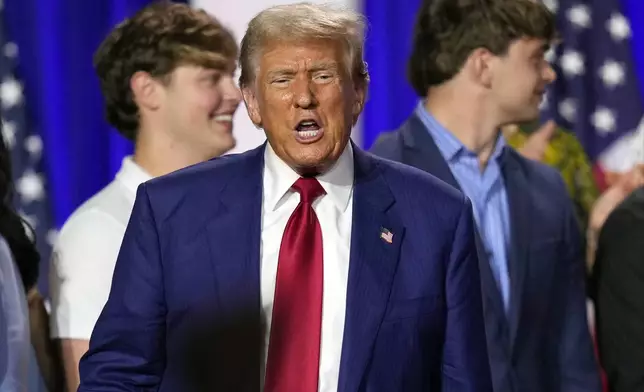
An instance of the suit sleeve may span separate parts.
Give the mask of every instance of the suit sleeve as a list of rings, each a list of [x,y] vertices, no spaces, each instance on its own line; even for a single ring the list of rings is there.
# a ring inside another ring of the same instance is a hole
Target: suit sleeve
[[[597,315],[597,334],[600,355],[612,392],[644,392],[644,228],[644,216],[636,214],[633,210],[618,208],[608,219],[600,234],[596,265],[597,293],[596,297]]]
[[[464,198],[464,205],[455,232],[452,250],[447,268],[446,284],[445,288],[447,311],[447,323],[445,327],[445,337],[442,372],[443,376],[443,391],[457,391],[462,392],[469,391],[483,392],[492,391],[490,369],[487,350],[484,321],[482,307],[482,296],[479,272],[478,258],[475,241],[472,206],[468,199]]]
[[[594,351],[588,320],[585,280],[586,276],[578,223],[570,200],[566,199],[564,215],[565,221],[563,241],[562,257],[557,266],[559,272],[556,277],[557,299],[558,311],[556,315],[554,328],[557,338],[559,365],[561,372],[560,392],[601,392],[601,386],[598,365]]]
[[[165,367],[165,315],[166,311],[159,246],[159,238],[145,184],[138,187],[134,208],[121,247],[114,272],[111,289],[108,300],[100,316],[92,334],[89,351],[81,360],[79,369],[81,382],[78,392],[101,391],[137,391],[157,389]]]

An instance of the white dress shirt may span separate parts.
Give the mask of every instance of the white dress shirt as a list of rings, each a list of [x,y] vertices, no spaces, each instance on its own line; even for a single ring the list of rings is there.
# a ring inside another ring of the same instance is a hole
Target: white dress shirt
[[[126,157],[113,181],[77,209],[65,223],[60,232],[53,250],[52,268],[50,270],[50,290],[52,298],[52,316],[50,320],[52,336],[56,338],[79,339],[89,340],[95,324],[108,298],[117,257],[133,207],[138,186],[152,177],[148,174],[129,157]]]
[[[321,227],[323,242],[323,286],[321,340],[319,372],[319,392],[337,391],[343,338],[350,253],[354,171],[353,152],[349,142],[336,164],[326,173],[316,178],[327,193],[312,203]],[[266,326],[264,358],[264,371],[267,356],[279,253],[282,237],[288,220],[299,203],[300,195],[290,188],[300,176],[280,159],[267,142],[263,180],[262,219],[261,242],[261,288],[262,316]]]

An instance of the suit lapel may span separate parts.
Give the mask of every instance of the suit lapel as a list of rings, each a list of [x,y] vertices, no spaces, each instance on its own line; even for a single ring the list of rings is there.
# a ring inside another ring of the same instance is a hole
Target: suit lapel
[[[358,390],[370,357],[373,345],[386,308],[394,275],[399,258],[400,247],[404,236],[404,228],[389,211],[394,199],[377,166],[376,161],[354,146],[355,176],[353,202],[353,222],[351,240],[350,262],[346,306],[346,313],[339,379],[339,391],[349,392]],[[384,228],[394,234],[390,243],[381,237]]]
[[[528,192],[529,184],[525,176],[516,153],[508,148],[504,153],[502,170],[509,204],[510,222],[510,231],[511,235],[508,262],[508,266],[511,284],[509,317],[510,325],[510,343],[513,348],[517,332],[521,310],[521,303],[527,266],[527,251],[530,237],[531,217],[531,212]]]
[[[419,168],[433,175],[459,190],[462,190],[434,140],[421,120],[414,113],[400,130],[404,144],[403,163]],[[505,312],[500,291],[496,283],[485,252],[481,237],[477,228],[475,232],[477,245],[482,286],[486,299],[484,306],[490,305],[495,311],[505,319]]]
[[[211,219],[207,227],[212,262],[214,267],[218,306],[225,314],[233,315],[239,312],[254,309],[256,314],[260,316],[260,270],[259,265],[261,226],[261,212],[264,145],[247,153],[248,157],[244,165],[238,168],[231,167],[232,172],[220,195],[210,195],[213,203],[220,202],[218,215]]]

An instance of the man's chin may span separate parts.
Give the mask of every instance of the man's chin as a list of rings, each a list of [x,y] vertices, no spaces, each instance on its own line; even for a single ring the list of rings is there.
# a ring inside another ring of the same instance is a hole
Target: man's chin
[[[333,165],[334,161],[332,158],[327,155],[322,154],[309,155],[296,157],[292,160],[292,168],[299,174],[303,176],[313,176],[322,174],[328,170]]]
[[[525,112],[517,114],[513,120],[508,123],[516,124],[520,124],[529,123],[539,120],[540,116],[540,112],[538,108],[535,109],[527,110]]]
[[[236,144],[236,139],[231,135],[227,138],[223,137],[215,144],[211,150],[212,159],[223,155],[235,148]]]

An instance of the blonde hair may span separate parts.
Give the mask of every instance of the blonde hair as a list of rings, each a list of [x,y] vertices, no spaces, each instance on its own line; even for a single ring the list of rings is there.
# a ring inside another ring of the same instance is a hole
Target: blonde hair
[[[355,83],[368,83],[369,77],[366,64],[363,59],[364,45],[364,36],[366,29],[364,17],[356,12],[327,5],[320,5],[305,2],[271,7],[257,14],[250,22],[241,43],[240,59],[241,71],[239,82],[240,88],[249,87],[255,80],[258,63],[258,58],[263,48],[272,42],[299,42],[317,39],[325,39],[342,42],[346,49],[346,58],[345,65],[349,67],[349,72]]]

